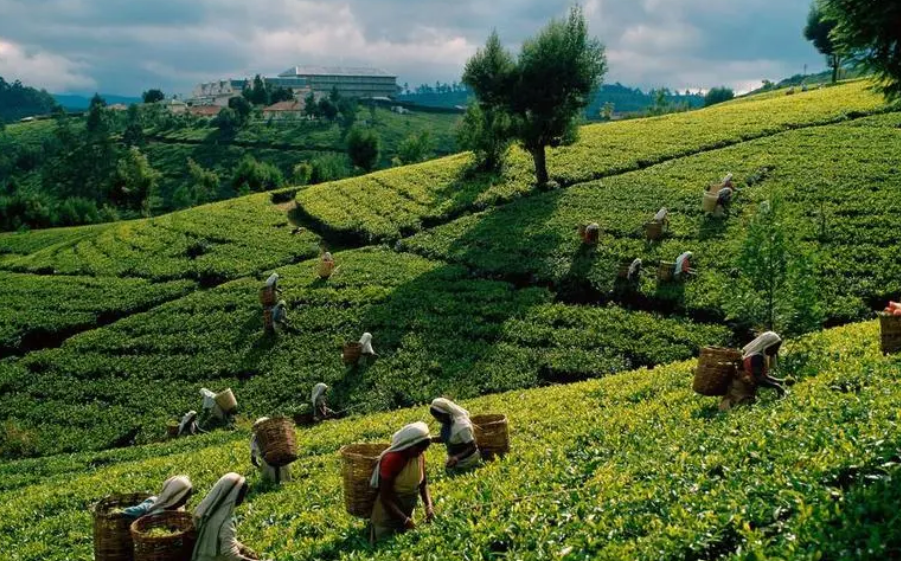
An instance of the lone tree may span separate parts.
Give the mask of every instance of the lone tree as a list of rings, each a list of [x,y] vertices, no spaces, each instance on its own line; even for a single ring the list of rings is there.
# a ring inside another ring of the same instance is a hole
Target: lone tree
[[[165,100],[165,96],[163,92],[159,89],[151,89],[143,92],[142,97],[144,103],[149,104],[159,102]]]
[[[347,135],[346,143],[348,156],[354,165],[367,172],[372,171],[378,163],[380,152],[380,141],[378,135],[371,129],[354,126]]]
[[[832,84],[837,82],[842,62],[842,59],[831,36],[831,34],[836,25],[835,21],[827,18],[817,4],[813,4],[809,13],[806,25],[804,31],[804,37],[813,44],[818,51],[826,57],[827,63],[832,70]]]
[[[734,92],[732,89],[725,87],[717,87],[710,89],[704,98],[704,105],[707,107],[731,100],[735,97]]]
[[[880,90],[890,100],[901,99],[901,3],[896,0],[869,0],[865,2],[858,0],[820,0],[819,7],[826,18],[835,22],[835,29],[830,33],[840,53],[860,63],[866,68],[874,72],[880,81]]]
[[[598,40],[589,37],[587,24],[581,8],[574,5],[565,20],[553,20],[534,38],[525,41],[515,62],[501,46],[496,34],[492,34],[485,47],[468,62],[463,82],[473,89],[482,108],[499,108],[511,116],[514,137],[533,156],[537,183],[542,186],[548,182],[546,148],[573,142],[576,138],[576,122],[608,69],[604,47]]]

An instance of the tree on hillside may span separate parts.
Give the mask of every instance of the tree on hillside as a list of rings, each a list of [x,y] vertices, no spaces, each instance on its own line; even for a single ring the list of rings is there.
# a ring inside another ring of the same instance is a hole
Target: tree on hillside
[[[732,89],[725,87],[716,87],[710,89],[704,98],[704,106],[708,107],[731,100],[735,97],[734,91]]]
[[[258,192],[276,189],[284,185],[284,177],[280,170],[272,164],[265,162],[259,162],[250,155],[246,155],[239,163],[233,174],[232,181],[233,188],[239,193]]]
[[[0,123],[6,121],[11,122],[26,117],[51,113],[59,107],[54,98],[44,90],[39,90],[23,85],[19,80],[9,84],[0,76]]]
[[[294,99],[294,92],[289,88],[280,87],[276,87],[271,89],[269,99],[270,104],[278,103],[284,101],[290,101]]]
[[[304,99],[304,115],[309,118],[313,119],[318,118],[319,114],[318,106],[313,92],[309,92]]]
[[[142,97],[144,103],[147,104],[156,103],[165,100],[165,96],[163,92],[159,89],[151,89],[143,92]]]
[[[842,62],[841,56],[838,52],[831,36],[832,31],[835,29],[836,23],[834,20],[828,19],[817,5],[813,4],[808,15],[807,23],[804,29],[804,37],[813,44],[818,51],[826,57],[827,63],[832,70],[832,84],[838,82],[839,72]]]
[[[112,196],[120,205],[133,210],[141,210],[142,214],[147,217],[155,215],[162,206],[162,202],[159,191],[159,182],[162,175],[151,166],[146,156],[136,147],[131,147],[118,161],[116,170],[115,187]]]
[[[99,94],[95,93],[90,102],[86,124],[86,128],[88,132],[94,135],[109,135],[108,122],[106,111],[107,103]]]
[[[497,99],[500,105],[511,117],[516,139],[533,158],[537,183],[542,186],[548,182],[546,148],[573,142],[577,135],[576,121],[589,102],[607,69],[604,46],[597,40],[589,37],[587,23],[580,6],[573,6],[566,20],[553,20],[534,38],[525,41],[514,65],[508,65],[509,55],[492,43],[500,43],[494,33],[484,48],[467,65],[463,81],[472,88],[479,101],[491,107]],[[488,56],[494,56],[497,65],[493,70]]]
[[[417,163],[424,161],[431,157],[432,149],[432,143],[431,136],[428,130],[424,130],[416,134],[412,134],[405,138],[399,145],[396,160],[396,164],[403,165]]]
[[[252,81],[252,85],[248,87],[246,86],[242,93],[242,97],[252,104],[259,106],[266,106],[270,104],[270,92],[266,84],[259,73],[257,74]]]
[[[867,69],[875,73],[880,80],[880,91],[890,99],[901,99],[901,3],[896,0],[871,0],[864,2],[857,0],[820,0],[819,6],[825,17],[837,23],[830,36],[836,44],[837,49],[843,56],[851,58]]]
[[[234,111],[237,118],[237,124],[239,128],[244,126],[248,122],[253,110],[252,104],[243,97],[234,97],[230,99],[229,98],[228,107]]]
[[[126,126],[122,136],[123,145],[129,146],[143,146],[145,142],[141,113],[138,105],[132,104],[128,109],[126,116]]]
[[[358,167],[367,172],[372,171],[378,163],[380,150],[380,141],[378,135],[371,129],[356,126],[348,133],[346,141],[348,155],[354,166]]]
[[[339,108],[330,97],[324,97],[319,100],[317,111],[320,116],[331,122],[335,120],[339,112]]]

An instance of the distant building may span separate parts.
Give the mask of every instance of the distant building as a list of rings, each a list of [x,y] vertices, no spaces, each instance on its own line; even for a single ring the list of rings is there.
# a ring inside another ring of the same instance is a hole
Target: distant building
[[[289,120],[302,118],[305,105],[303,101],[293,100],[276,103],[267,107],[262,110],[263,117],[266,119],[281,120]]]
[[[186,113],[188,109],[188,105],[184,102],[174,98],[160,102],[170,113],[177,114],[182,114]]]
[[[109,106],[108,107],[109,110],[114,111],[126,111],[128,110],[128,106],[126,104],[118,103],[117,104],[113,104]]]
[[[252,87],[253,79],[228,79],[200,84],[194,88],[190,102],[194,105],[214,105],[226,108],[230,99],[241,95],[245,87]],[[262,78],[268,86],[291,89],[295,96],[299,98],[308,94],[311,90],[306,80],[302,78],[293,77],[278,77],[274,78]]]
[[[188,112],[192,115],[199,117],[211,118],[217,116],[218,114],[223,108],[222,106],[214,105],[196,105],[188,107]]]
[[[393,97],[397,95],[398,89],[395,76],[377,68],[343,67],[305,66],[297,66],[279,74],[280,79],[304,79],[313,93],[327,94],[335,87],[341,95],[347,97],[365,98],[382,97]]]

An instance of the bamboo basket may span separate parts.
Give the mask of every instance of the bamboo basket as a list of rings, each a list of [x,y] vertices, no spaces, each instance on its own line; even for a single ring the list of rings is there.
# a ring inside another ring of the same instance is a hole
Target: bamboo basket
[[[292,419],[284,417],[275,417],[260,423],[254,431],[263,457],[267,464],[277,467],[281,467],[294,462],[297,458],[297,449],[295,431],[295,425]]]
[[[715,212],[717,206],[718,194],[715,192],[705,192],[703,196],[702,205],[702,210],[708,213],[712,213]]]
[[[142,517],[131,524],[130,530],[134,545],[134,561],[190,561],[196,540],[196,534],[192,515],[186,512],[172,511],[163,512]],[[152,536],[148,535],[150,531],[157,528],[166,528],[172,533],[166,536]]]
[[[645,223],[645,235],[647,240],[655,241],[661,239],[663,236],[664,231],[662,222],[652,221]]]
[[[275,291],[267,287],[263,287],[260,291],[259,297],[261,305],[268,308],[274,306],[276,303],[276,296]]]
[[[704,396],[721,396],[726,395],[731,381],[735,375],[742,356],[739,350],[714,347],[705,347],[701,351],[692,386],[694,391]]]
[[[673,280],[674,276],[675,263],[667,262],[662,262],[658,264],[657,276],[660,281],[667,282]]]
[[[371,479],[380,454],[389,448],[389,444],[354,444],[342,447],[339,452],[342,458],[342,475],[345,507],[348,514],[362,518],[370,518],[378,491],[371,487]]]
[[[177,438],[179,431],[179,422],[170,420],[167,424],[167,436],[170,438]]]
[[[216,403],[225,414],[234,412],[237,408],[237,403],[236,398],[231,388],[227,388],[227,389],[217,394],[214,399]]]
[[[94,561],[132,561],[134,557],[134,550],[132,537],[129,530],[132,520],[121,513],[112,512],[115,510],[129,507],[139,504],[151,496],[147,493],[138,493],[124,494],[119,493],[109,495],[95,504],[92,511],[93,515]]]
[[[263,317],[264,327],[268,330],[274,329],[273,315],[271,309],[265,309],[263,312]]]
[[[901,352],[901,316],[897,316],[885,314],[880,314],[881,342],[881,349],[884,354],[893,354]]]
[[[319,262],[317,270],[318,274],[322,279],[326,279],[330,277],[334,271],[336,265],[334,261],[327,261],[323,260]]]
[[[501,414],[488,414],[470,417],[473,425],[476,443],[483,456],[488,459],[498,456],[502,456],[508,452],[510,448],[509,443],[509,428],[506,416]]]
[[[294,413],[293,418],[296,426],[311,426],[315,424],[315,420],[313,412],[307,411],[302,412]]]
[[[362,355],[362,344],[358,342],[346,342],[343,347],[343,362],[347,365],[352,365],[358,362]]]
[[[631,266],[632,261],[628,260],[620,261],[617,271],[617,278],[624,280],[628,279],[629,270]]]

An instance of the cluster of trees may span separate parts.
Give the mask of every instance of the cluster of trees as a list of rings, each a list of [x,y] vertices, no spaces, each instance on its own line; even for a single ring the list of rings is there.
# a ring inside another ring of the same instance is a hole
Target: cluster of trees
[[[896,0],[871,0],[867,2],[856,0],[816,0],[812,6],[803,34],[826,57],[827,63],[833,71],[833,82],[838,79],[841,67],[846,61],[875,74],[879,81],[881,91],[891,100],[901,99],[901,4]]]
[[[466,64],[462,81],[475,93],[476,103],[471,104],[463,120],[458,139],[459,146],[472,150],[483,168],[495,168],[501,164],[510,142],[516,141],[531,155],[535,166],[536,181],[540,186],[548,183],[546,147],[574,142],[578,132],[578,120],[599,85],[607,69],[605,50],[601,43],[588,35],[587,23],[580,7],[574,6],[565,20],[553,20],[535,37],[524,42],[516,59],[503,47],[496,32],[490,36],[484,48],[480,49]]]
[[[55,100],[48,92],[23,85],[19,80],[9,83],[0,76],[0,127],[5,122],[13,122],[29,116],[46,115],[56,110],[58,106]]]
[[[295,98],[292,89],[272,85],[267,83],[258,73],[254,78],[251,84],[245,85],[241,96],[254,106],[266,106],[283,101],[289,101]]]
[[[401,92],[406,95],[427,95],[453,93],[466,93],[470,91],[465,83],[460,83],[454,82],[449,84],[436,81],[434,86],[427,84],[422,84],[411,90],[408,83],[405,82]]]
[[[733,89],[726,87],[714,87],[708,91],[704,98],[704,106],[707,107],[728,101],[734,99],[735,95]]]

